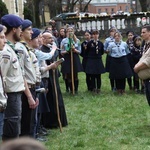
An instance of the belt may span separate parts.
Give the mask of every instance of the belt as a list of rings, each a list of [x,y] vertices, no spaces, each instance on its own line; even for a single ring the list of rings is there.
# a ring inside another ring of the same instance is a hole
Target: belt
[[[5,111],[6,107],[0,106],[0,113],[3,113]]]
[[[145,82],[150,82],[150,79],[144,79],[146,80],[142,80]]]
[[[35,88],[36,87],[35,84],[29,84],[28,82],[28,88]]]

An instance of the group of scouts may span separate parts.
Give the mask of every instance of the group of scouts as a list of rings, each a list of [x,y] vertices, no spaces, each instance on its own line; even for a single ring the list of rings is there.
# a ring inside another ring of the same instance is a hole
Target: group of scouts
[[[130,30],[127,34],[128,38],[127,42],[123,42],[121,33],[114,27],[111,27],[109,31],[110,35],[107,39],[106,37],[104,44],[99,40],[99,30],[94,30],[91,32],[85,30],[85,40],[81,43],[74,33],[73,27],[60,28],[59,33],[54,33],[52,27],[46,28],[44,32],[42,32],[37,28],[32,28],[32,22],[27,19],[23,20],[19,17],[11,14],[2,17],[1,20],[2,25],[0,25],[0,103],[0,135],[2,136],[2,140],[4,141],[21,136],[29,136],[34,138],[38,138],[39,133],[46,134],[46,128],[55,128],[68,125],[65,108],[61,91],[59,84],[60,71],[56,68],[61,64],[56,60],[63,57],[65,61],[61,65],[61,71],[64,81],[65,81],[66,91],[74,94],[78,93],[78,87],[79,83],[78,72],[84,71],[86,75],[86,82],[88,91],[92,91],[93,93],[98,94],[101,92],[101,74],[109,71],[109,76],[111,88],[112,91],[116,91],[122,96],[125,92],[126,78],[130,89],[134,89],[138,93],[140,89],[140,82],[136,65],[142,56],[142,41],[140,37]],[[102,60],[102,56],[105,52],[107,54],[105,67]],[[80,56],[84,57],[80,63]],[[141,87],[143,90],[143,83]],[[133,85],[132,82],[132,76],[133,78]]]
[[[86,74],[86,77],[87,89],[95,93],[100,93],[101,85],[101,74],[107,72],[109,73],[109,75],[111,90],[117,92],[121,95],[125,93],[126,79],[127,79],[129,86],[130,90],[133,90],[139,93],[144,90],[144,86],[140,80],[138,76],[134,71],[134,67],[141,57],[142,55],[142,49],[143,49],[141,37],[137,35],[132,31],[128,31],[127,34],[128,37],[126,42],[123,41],[121,33],[114,27],[111,27],[109,30],[110,35],[109,37],[105,39],[104,44],[99,40],[99,32],[96,30],[92,32],[86,31],[85,34],[85,40],[81,45],[81,55],[83,58],[82,63],[83,69]],[[102,61],[102,56],[105,52],[107,54],[106,59],[105,68]],[[132,33],[132,37],[128,36]],[[140,86],[141,84],[141,88],[140,90]]]
[[[55,62],[59,54],[58,49],[54,41],[53,36],[51,32],[47,30],[42,33],[38,28],[32,28],[32,22],[27,19],[23,20],[19,17],[15,15],[9,14],[5,15],[1,18],[0,33],[0,89],[0,133],[3,141],[23,136],[27,136],[40,139],[39,135],[47,135],[46,128],[57,128],[61,125],[63,127],[68,125],[66,113],[58,79],[59,73],[57,68],[60,62]]]

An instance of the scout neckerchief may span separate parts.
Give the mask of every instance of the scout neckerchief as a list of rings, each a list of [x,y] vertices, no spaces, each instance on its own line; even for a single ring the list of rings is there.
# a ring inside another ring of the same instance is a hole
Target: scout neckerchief
[[[96,50],[96,54],[98,54],[99,50],[98,49],[98,40],[94,40],[95,45],[96,47],[95,46]]]
[[[30,49],[25,41],[20,41],[20,43],[22,43],[26,48],[31,59],[32,59],[30,52],[31,48]]]
[[[118,51],[121,52],[120,45],[121,45],[121,41],[117,42],[114,42],[117,47],[118,47]]]
[[[143,52],[144,53],[148,52],[147,51],[150,47],[150,42],[149,42],[145,44]]]
[[[18,60],[20,59],[18,52],[18,50],[16,50],[14,44],[13,44],[9,41],[7,39],[7,44],[11,47],[17,56]]]
[[[141,55],[142,49],[141,51],[141,46],[137,47],[133,46],[135,52],[139,52]]]
[[[69,42],[66,49],[67,52],[71,51],[71,49],[74,44],[73,39],[72,38],[68,38]]]
[[[30,52],[31,51],[33,50],[27,45],[28,44],[24,41],[20,41],[20,43],[22,43],[26,48],[28,52],[32,65],[32,66],[34,69],[34,65],[33,64],[37,62],[38,61],[34,62],[33,63],[33,59]]]

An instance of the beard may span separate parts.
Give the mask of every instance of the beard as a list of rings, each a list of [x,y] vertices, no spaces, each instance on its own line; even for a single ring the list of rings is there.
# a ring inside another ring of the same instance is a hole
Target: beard
[[[15,33],[14,32],[13,37],[16,42],[20,41],[20,36],[19,36]]]

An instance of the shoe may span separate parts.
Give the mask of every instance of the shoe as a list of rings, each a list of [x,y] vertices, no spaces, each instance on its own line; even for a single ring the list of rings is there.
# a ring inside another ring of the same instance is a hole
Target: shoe
[[[38,132],[38,135],[45,136],[49,135],[48,134],[48,133],[41,130]]]
[[[94,88],[92,91],[93,94],[97,94],[97,89]]]
[[[97,89],[97,94],[101,93],[100,92],[100,89]]]
[[[66,89],[66,93],[69,93],[69,89]]]
[[[140,90],[139,89],[135,89],[135,92],[138,94],[140,94]]]
[[[112,92],[116,92],[117,90],[114,86],[112,89]]]
[[[41,130],[45,132],[49,131],[46,129],[47,128],[41,127]]]
[[[35,138],[39,141],[42,142],[44,142],[48,140],[44,138],[39,136],[40,137]]]

